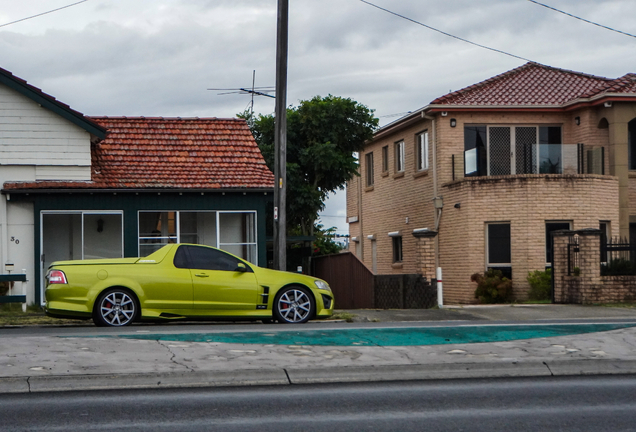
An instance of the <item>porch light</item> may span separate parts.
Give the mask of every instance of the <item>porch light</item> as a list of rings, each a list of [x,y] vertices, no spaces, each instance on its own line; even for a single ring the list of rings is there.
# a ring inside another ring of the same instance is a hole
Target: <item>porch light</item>
[[[580,125],[580,117],[576,116],[578,117],[575,117],[575,123],[577,126]]]
[[[457,122],[455,118],[451,118],[450,121],[450,125],[452,128],[456,127],[457,123]]]
[[[12,263],[5,263],[5,270],[10,273],[10,272],[14,270],[14,264]]]

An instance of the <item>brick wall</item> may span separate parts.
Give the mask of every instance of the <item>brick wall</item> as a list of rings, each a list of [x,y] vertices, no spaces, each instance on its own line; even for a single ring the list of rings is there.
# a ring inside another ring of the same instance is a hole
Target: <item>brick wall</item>
[[[462,304],[475,302],[474,295],[475,284],[470,281],[470,274],[484,271],[486,264],[486,224],[490,222],[509,222],[511,227],[511,251],[513,287],[513,295],[518,299],[526,299],[529,288],[526,278],[529,271],[543,270],[546,264],[545,221],[571,221],[573,229],[597,228],[600,221],[609,221],[612,229],[618,229],[618,184],[616,178],[608,176],[519,175],[463,179],[443,186],[444,210],[439,229],[440,264],[444,270],[444,302]],[[461,208],[454,208],[454,203],[459,203]]]
[[[600,238],[601,232],[597,230],[580,230],[554,232],[554,252],[555,256],[554,275],[554,299],[556,303],[571,303],[580,304],[603,303],[613,303],[636,300],[636,276],[600,276]],[[578,261],[579,275],[568,275],[568,244],[573,237],[578,237]]]
[[[562,125],[563,142],[567,144],[583,143],[587,146],[607,146],[609,129],[599,129],[598,125],[604,114],[603,108],[561,113],[536,113],[512,112],[486,113],[450,112],[444,117],[436,115],[435,130],[432,134],[433,121],[421,118],[397,130],[385,132],[368,145],[360,155],[361,175],[347,184],[347,217],[358,217],[359,221],[349,225],[350,235],[359,239],[363,250],[361,258],[369,268],[373,268],[372,243],[366,236],[373,235],[377,246],[377,274],[435,272],[421,263],[426,253],[412,231],[422,228],[435,229],[435,210],[433,206],[433,136],[437,141],[438,194],[444,197],[444,205],[438,234],[440,264],[444,272],[445,303],[465,304],[474,302],[474,284],[469,280],[472,273],[485,271],[485,227],[488,222],[506,221],[511,223],[514,296],[524,299],[529,288],[526,279],[528,271],[545,268],[545,221],[571,221],[573,229],[597,228],[600,221],[609,221],[613,235],[618,235],[618,184],[616,178],[608,176],[525,175],[463,179],[464,125]],[[429,171],[418,173],[415,168],[415,136],[424,129],[430,131]],[[403,239],[403,263],[395,265],[392,261],[392,240],[387,233],[400,231]],[[406,160],[404,175],[395,173],[394,142],[405,140]],[[366,178],[365,153],[374,152],[374,186],[368,188],[364,183]],[[382,149],[385,145],[389,147],[389,172],[382,174]],[[606,151],[605,172],[609,174],[609,158]],[[455,155],[455,181],[453,181],[452,155]],[[456,127],[449,126],[451,117],[457,121]],[[356,243],[351,243],[351,252],[357,252]],[[575,117],[580,117],[580,125],[575,125]],[[636,177],[633,190],[636,197]]]
[[[347,183],[347,217],[358,217],[362,221],[349,224],[350,236],[357,237],[364,243],[362,260],[369,268],[373,268],[372,245],[367,236],[375,235],[377,247],[377,274],[418,273],[420,269],[417,247],[417,239],[412,235],[414,230],[424,228],[434,229],[434,210],[432,206],[433,191],[432,178],[432,169],[418,172],[415,165],[416,155],[416,135],[427,129],[431,135],[431,121],[421,120],[412,126],[373,142],[360,155],[360,176]],[[393,264],[392,238],[387,233],[401,231],[403,246],[403,263]],[[394,144],[401,140],[405,141],[405,172],[396,173]],[[366,177],[365,154],[374,153],[374,175],[375,181],[373,187],[366,187],[365,182]],[[388,172],[382,174],[382,149],[385,145],[389,147]],[[429,143],[429,167],[432,166],[432,145]],[[352,245],[350,251],[355,252],[355,245]],[[362,209],[358,204],[360,199],[362,203]],[[361,189],[361,198],[357,195]]]

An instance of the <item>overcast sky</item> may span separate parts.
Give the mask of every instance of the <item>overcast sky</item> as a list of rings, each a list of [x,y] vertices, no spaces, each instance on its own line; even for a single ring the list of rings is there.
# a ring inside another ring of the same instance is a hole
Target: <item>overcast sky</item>
[[[257,86],[274,86],[277,0],[90,0],[73,7],[0,28],[0,66],[87,115],[232,117],[246,108],[251,100],[246,95],[218,95],[207,88],[250,87],[255,69]],[[290,0],[288,105],[318,95],[330,94],[352,98],[374,109],[383,125],[398,118],[398,114],[424,107],[434,98],[522,65],[526,61],[476,47],[389,14],[357,0]],[[371,2],[448,33],[543,64],[613,78],[636,71],[636,39],[594,26],[524,0],[370,0]],[[546,4],[580,17],[636,35],[636,0],[542,0]],[[70,4],[75,0],[0,0],[0,25]],[[343,192],[330,202],[324,214],[340,217],[323,217],[324,224],[346,230]],[[257,97],[254,111],[266,114],[274,111],[273,99]]]

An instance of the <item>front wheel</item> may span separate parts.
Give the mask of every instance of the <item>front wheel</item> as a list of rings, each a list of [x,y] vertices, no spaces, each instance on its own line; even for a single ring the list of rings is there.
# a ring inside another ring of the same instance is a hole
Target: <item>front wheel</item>
[[[138,308],[136,300],[128,291],[120,289],[108,289],[99,296],[94,308],[93,319],[97,326],[126,326],[131,324],[135,319],[138,312]]]
[[[288,287],[280,290],[276,296],[274,303],[274,314],[280,323],[305,323],[313,316],[315,308],[315,303],[312,295],[307,289],[300,287]]]

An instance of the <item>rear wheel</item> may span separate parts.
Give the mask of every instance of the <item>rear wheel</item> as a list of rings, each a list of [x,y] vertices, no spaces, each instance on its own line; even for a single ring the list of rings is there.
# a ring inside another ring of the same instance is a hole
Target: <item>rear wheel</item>
[[[94,308],[93,319],[97,326],[126,326],[131,324],[135,319],[139,310],[136,299],[129,291],[122,289],[114,288],[105,291],[99,296]]]
[[[306,322],[313,316],[315,309],[315,303],[312,295],[306,288],[294,286],[281,289],[276,295],[274,303],[274,314],[279,322],[284,323],[302,323]]]

